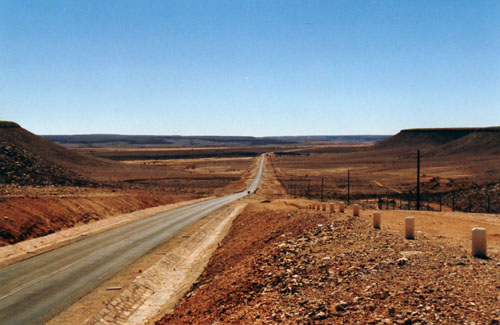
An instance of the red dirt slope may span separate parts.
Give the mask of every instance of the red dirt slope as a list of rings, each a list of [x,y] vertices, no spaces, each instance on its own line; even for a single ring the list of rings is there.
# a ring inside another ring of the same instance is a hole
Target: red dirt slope
[[[273,203],[266,206],[250,205],[236,218],[229,233],[212,257],[203,273],[188,293],[178,304],[173,312],[166,315],[157,324],[306,324],[450,324],[465,323],[498,324],[500,319],[500,285],[498,253],[491,253],[489,261],[471,257],[469,247],[463,248],[458,241],[418,232],[416,240],[405,240],[401,234],[387,229],[374,230],[368,218],[293,209],[274,209],[278,206]]]

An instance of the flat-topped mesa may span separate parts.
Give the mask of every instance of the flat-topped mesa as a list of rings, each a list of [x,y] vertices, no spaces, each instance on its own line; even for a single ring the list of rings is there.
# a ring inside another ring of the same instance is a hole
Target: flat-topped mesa
[[[489,127],[467,127],[445,128],[417,128],[403,129],[399,132],[416,132],[420,133],[431,132],[464,132],[468,133],[475,132],[500,132],[500,126],[493,126]]]
[[[464,151],[476,151],[480,150],[487,151],[496,151],[500,142],[500,127],[486,127],[482,128],[436,128],[406,129],[402,130],[397,134],[375,145],[375,148],[382,149],[401,148],[405,148],[413,150],[417,148],[431,148],[435,149],[439,148],[444,153],[450,153]]]
[[[20,128],[20,124],[19,126],[17,123],[9,121],[0,121],[0,128]]]

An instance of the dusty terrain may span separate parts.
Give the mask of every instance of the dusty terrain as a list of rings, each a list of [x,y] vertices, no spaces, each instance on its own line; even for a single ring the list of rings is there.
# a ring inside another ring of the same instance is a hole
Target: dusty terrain
[[[476,130],[464,129],[440,130],[406,130],[374,146],[364,147],[338,147],[296,150],[286,155],[277,154],[272,157],[279,178],[287,188],[288,193],[306,197],[321,198],[321,182],[323,178],[323,198],[347,200],[347,174],[350,169],[351,187],[351,198],[359,199],[387,197],[398,201],[412,199],[415,206],[417,148],[421,150],[421,200],[439,205],[439,200],[446,207],[462,211],[477,212],[500,212],[500,131],[497,127]]]
[[[113,186],[80,187],[70,186],[26,186],[0,185],[0,208],[3,213],[0,219],[0,245],[10,244],[27,239],[46,235],[58,230],[145,208],[216,195],[222,195],[244,189],[251,178],[252,172],[256,167],[256,158],[243,158],[241,159],[213,159],[206,161],[201,159],[188,163],[181,163],[154,162],[154,167],[167,169],[169,174],[165,173],[158,179],[135,178],[136,174],[121,183]],[[190,165],[200,167],[191,169]],[[100,182],[105,177],[99,177]]]
[[[0,245],[7,245],[28,239],[46,235],[62,229],[145,208],[216,195],[221,195],[244,189],[256,167],[256,157],[223,158],[215,156],[211,158],[201,159],[166,161],[162,160],[146,161],[116,162],[74,152],[47,141],[11,122],[0,122],[0,208],[2,212],[0,219]]]
[[[158,324],[221,323],[371,323],[474,323],[497,324],[500,320],[500,215],[457,212],[408,211],[398,210],[382,211],[382,230],[373,229],[371,220],[374,210],[363,210],[360,217],[353,217],[350,207],[344,212],[323,212],[301,209],[312,202],[293,198],[282,199],[285,194],[281,170],[296,172],[293,165],[302,158],[306,173],[322,177],[333,172],[321,157],[326,155],[332,164],[344,165],[346,161],[336,161],[338,152],[358,162],[365,148],[348,148],[330,147],[334,154],[324,153],[322,148],[316,156],[270,155],[266,161],[266,175],[254,201],[233,223],[231,230],[210,260],[202,275],[172,311],[166,314]],[[471,229],[479,225],[488,229],[488,260],[471,257]],[[416,219],[416,240],[404,240],[403,219],[412,214]],[[280,158],[287,163],[288,169],[277,167]],[[357,199],[364,206],[376,206],[376,204]],[[364,176],[373,177],[374,169]],[[382,171],[388,166],[381,164]]]
[[[374,230],[371,225],[371,211],[363,211],[361,217],[353,217],[350,210],[345,214],[297,209],[294,205],[305,205],[306,202],[282,200],[268,204],[252,204],[235,220],[229,233],[211,259],[205,271],[173,312],[166,315],[158,324],[195,323],[388,323],[497,323],[500,319],[500,223],[497,216],[488,222],[490,241],[489,260],[470,257],[470,225],[476,223],[474,216],[461,215],[454,219],[454,228],[450,229],[445,221],[441,226],[427,223],[431,220],[448,221],[435,215],[433,219],[417,216],[417,234],[415,240],[404,240],[400,224],[402,216],[387,218],[383,215],[382,230]]]
[[[0,216],[0,244],[4,245],[143,208],[215,195],[221,195],[246,188],[257,167],[256,154],[271,149],[276,152],[267,156],[261,185],[242,214],[238,216],[201,275],[172,311],[164,305],[166,316],[158,323],[435,323],[480,323],[495,324],[500,321],[500,167],[500,129],[407,130],[374,146],[361,142],[354,145],[336,144],[294,145],[274,147],[168,148],[86,148],[69,151],[34,135],[14,124],[2,122],[0,128],[0,208],[5,215]],[[103,309],[120,296],[146,269],[154,268],[166,253],[189,244],[189,238],[213,219],[206,219],[139,260],[60,316],[56,323],[80,322],[102,316],[115,307]],[[362,203],[362,217],[353,217],[350,208],[344,213],[300,209],[310,203],[304,197],[319,199],[323,188],[323,199],[328,200],[346,200],[348,169],[351,175],[351,202]],[[370,217],[377,207],[414,208],[417,148],[421,150],[422,205],[426,209],[445,212],[382,210],[382,230],[373,230]],[[470,252],[471,227],[482,226],[488,229],[488,259],[472,258]],[[415,215],[417,231],[416,240],[403,239],[403,220],[406,215]],[[181,285],[186,291],[201,269],[203,262],[187,281]],[[123,288],[117,291],[105,289],[114,286]],[[452,212],[452,209],[473,212],[477,213]]]

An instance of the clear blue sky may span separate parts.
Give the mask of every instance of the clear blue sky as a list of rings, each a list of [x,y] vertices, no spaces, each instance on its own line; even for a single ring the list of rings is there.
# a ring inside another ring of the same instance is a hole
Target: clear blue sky
[[[208,135],[254,135],[395,134],[402,128],[500,125],[500,1],[415,1],[405,0],[383,1],[233,1],[128,1],[82,0],[46,1],[0,0],[0,120],[13,120],[37,134],[71,134],[94,133]]]

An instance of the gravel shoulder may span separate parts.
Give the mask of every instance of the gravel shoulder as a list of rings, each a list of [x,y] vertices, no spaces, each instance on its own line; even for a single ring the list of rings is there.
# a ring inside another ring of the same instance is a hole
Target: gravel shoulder
[[[218,242],[223,238],[229,229],[232,221],[246,204],[242,202],[236,202],[215,212],[186,228],[164,244],[158,247],[125,268],[67,309],[52,319],[48,324],[93,324],[101,322],[118,323],[143,323],[148,320],[154,319],[161,308],[172,308],[180,297],[185,293],[203,270],[211,254],[217,247]]]
[[[251,204],[236,218],[230,231],[210,260],[201,276],[172,312],[168,313],[156,324],[219,323],[379,323],[394,324],[433,323],[464,323],[497,324],[500,320],[500,257],[497,240],[489,241],[488,259],[473,258],[470,253],[470,244],[465,233],[453,236],[454,228],[440,232],[437,226],[430,224],[419,229],[415,240],[405,240],[399,227],[407,211],[383,219],[382,230],[374,230],[371,223],[371,211],[363,211],[361,217],[353,217],[349,209],[346,213],[313,211],[295,208],[292,200],[278,200],[268,204]],[[442,223],[441,230],[450,222],[456,224],[456,220],[434,215],[433,219]],[[473,214],[464,221],[470,233],[469,222],[475,223]],[[426,225],[426,219],[416,216],[416,225]],[[496,227],[500,222],[494,215],[489,221]]]

